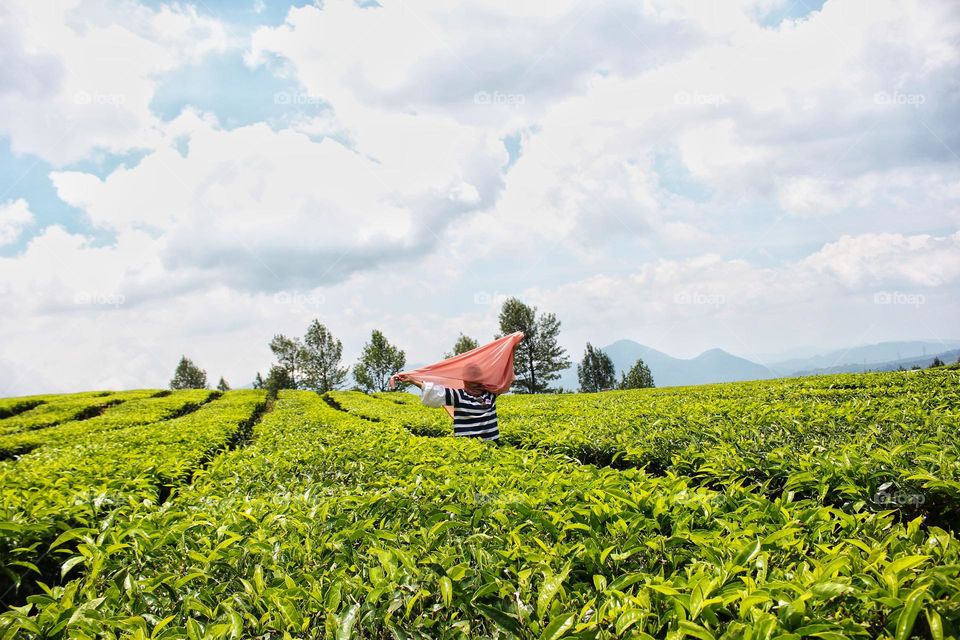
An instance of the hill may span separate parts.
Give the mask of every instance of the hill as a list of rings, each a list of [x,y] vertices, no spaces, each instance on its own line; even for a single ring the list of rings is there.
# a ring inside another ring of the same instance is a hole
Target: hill
[[[706,351],[691,359],[676,358],[660,351],[625,338],[601,349],[611,357],[619,379],[621,371],[628,371],[638,359],[642,359],[650,368],[657,386],[678,386],[722,382],[732,382],[776,377],[776,373],[764,366],[734,355],[718,348]],[[575,365],[562,373],[558,384],[567,389],[579,389],[579,384]]]
[[[928,367],[936,356],[948,364],[955,362],[960,354],[960,341],[933,342],[915,341],[887,342],[841,349],[803,358],[796,358],[764,364],[740,357],[718,348],[708,350],[693,358],[687,359],[677,358],[651,347],[623,338],[601,349],[612,358],[618,379],[621,371],[626,371],[640,358],[649,366],[658,387],[679,386],[837,373],[857,373],[865,370],[880,371],[894,371],[901,367],[908,369],[914,366]],[[579,386],[575,364],[562,372],[561,377],[555,384],[569,390],[577,390]]]

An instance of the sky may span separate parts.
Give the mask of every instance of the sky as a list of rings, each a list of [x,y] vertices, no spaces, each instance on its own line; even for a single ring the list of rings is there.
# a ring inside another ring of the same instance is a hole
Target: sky
[[[954,0],[752,0],[466,1],[390,0],[143,2],[128,0],[4,0],[0,19],[0,395],[167,386],[181,354],[235,386],[246,386],[272,363],[268,343],[274,334],[300,335],[317,318],[344,343],[344,364],[352,364],[375,328],[406,352],[409,364],[437,361],[462,332],[484,342],[495,337],[502,300],[514,296],[562,321],[561,343],[577,361],[586,347],[628,338],[682,358],[716,347],[765,364],[785,355],[893,340],[951,341],[960,338],[960,8]]]

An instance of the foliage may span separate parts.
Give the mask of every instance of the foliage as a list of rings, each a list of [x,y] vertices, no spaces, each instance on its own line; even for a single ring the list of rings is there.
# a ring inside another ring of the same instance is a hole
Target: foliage
[[[222,376],[221,376],[216,388],[220,391],[223,392],[231,390],[230,386],[225,380]]]
[[[0,420],[6,419],[27,411],[47,402],[48,396],[27,396],[0,400]]]
[[[134,391],[118,393],[111,403],[95,414],[87,412],[71,420],[54,425],[45,425],[41,428],[35,425],[30,428],[17,431],[4,431],[0,437],[0,460],[21,455],[42,445],[61,444],[70,444],[96,433],[169,419],[195,411],[203,404],[219,397],[220,393],[206,390],[182,390],[173,392]],[[54,401],[44,407],[51,408],[59,404],[66,404],[68,399],[58,402]]]
[[[389,378],[403,369],[406,359],[404,351],[390,344],[382,332],[374,330],[371,335],[371,339],[364,347],[359,361],[353,371],[355,380],[361,389],[370,392],[384,392],[389,390]],[[406,385],[400,384],[395,388],[399,390]]]
[[[385,393],[379,397],[355,391],[330,392],[326,397],[331,406],[368,420],[376,422],[381,422],[407,429],[416,435],[431,436],[453,435],[452,421],[446,411],[426,410],[416,395],[404,393]],[[405,402],[399,398],[409,398],[413,400]]]
[[[448,352],[443,355],[443,359],[447,359],[475,349],[479,347],[479,343],[474,339],[461,333],[460,333],[454,345],[452,352]]]
[[[530,307],[514,297],[504,301],[499,317],[500,330],[502,335],[520,331],[524,332],[524,339],[519,343],[515,352],[515,362],[516,380],[513,387],[517,390],[528,393],[543,393],[553,391],[549,383],[560,378],[559,373],[571,365],[565,350],[558,343],[560,322],[553,313],[543,313],[538,316],[536,307]]]
[[[195,411],[170,419],[95,431],[85,434],[83,438],[49,442],[17,460],[0,467],[0,602],[6,603],[43,589],[36,581],[51,585],[78,563],[64,558],[77,553],[76,542],[94,539],[124,513],[154,509],[170,496],[173,489],[188,479],[200,466],[229,444],[242,441],[263,402],[264,392],[243,390],[228,392]],[[184,391],[154,400],[159,403],[179,394],[196,395],[197,391]],[[145,417],[152,410],[144,408]]]
[[[272,365],[267,377],[265,388],[274,390],[282,388],[297,389],[304,374],[303,370],[304,358],[304,348],[300,338],[289,338],[281,334],[276,334],[271,340],[269,346],[277,360],[277,364]]]
[[[336,339],[324,325],[314,319],[308,327],[305,335],[302,339],[298,337],[290,338],[281,334],[275,335],[269,345],[278,363],[272,366],[265,383],[257,373],[260,387],[254,384],[254,388],[266,388],[275,391],[279,389],[311,389],[321,393],[338,388],[346,381],[348,369],[340,366],[342,355],[342,342]]]
[[[84,420],[100,414],[109,408],[122,402],[154,395],[155,391],[136,390],[121,392],[93,392],[59,395],[36,396],[43,400],[31,407],[21,405],[16,408],[23,409],[0,422],[0,437],[17,433],[45,428],[70,421]]]
[[[600,349],[595,349],[588,341],[582,362],[578,364],[577,369],[581,392],[597,392],[613,388],[615,384],[615,371],[613,363],[609,356]]]
[[[655,386],[654,380],[651,372],[649,368],[642,359],[638,359],[631,368],[628,373],[622,373],[620,381],[618,385],[620,389],[632,389],[651,388]]]
[[[843,375],[705,386],[562,395],[504,395],[498,400],[502,437],[519,446],[497,447],[426,428],[446,414],[423,406],[414,394],[280,391],[272,410],[254,425],[264,392],[235,390],[175,420],[92,433],[69,446],[46,444],[15,462],[0,463],[0,559],[17,595],[0,618],[0,637],[261,638],[824,638],[950,638],[960,633],[960,544],[957,525],[960,406],[960,370],[941,369],[917,372]],[[897,500],[920,494],[926,499],[920,510]]]
[[[207,379],[206,372],[193,363],[193,361],[185,356],[182,357],[176,368],[174,377],[170,382],[170,389],[174,390],[193,389],[203,389],[207,388]]]
[[[337,389],[343,385],[347,377],[348,369],[340,366],[342,355],[342,344],[340,340],[334,338],[325,326],[314,320],[309,326],[304,339],[304,348],[303,363],[304,375],[303,388],[310,389],[321,393]]]
[[[289,370],[279,365],[273,365],[268,373],[267,379],[263,383],[262,388],[266,389],[271,395],[276,396],[277,392],[282,389],[296,389],[296,384],[290,374]]]

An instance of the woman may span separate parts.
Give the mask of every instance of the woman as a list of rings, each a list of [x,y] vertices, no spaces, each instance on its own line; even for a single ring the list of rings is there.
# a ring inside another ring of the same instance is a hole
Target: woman
[[[454,436],[477,437],[500,444],[496,406],[497,395],[485,389],[478,379],[482,377],[482,371],[478,365],[468,365],[464,372],[464,389],[449,388],[429,381],[423,382],[406,378],[406,376],[398,376],[398,380],[412,383],[422,390],[421,402],[430,407],[440,407],[445,405],[453,407]]]

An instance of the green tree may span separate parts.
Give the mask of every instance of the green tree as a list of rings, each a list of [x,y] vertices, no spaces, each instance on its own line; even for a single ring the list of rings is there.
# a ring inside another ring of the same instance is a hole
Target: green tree
[[[616,375],[614,365],[609,356],[600,349],[595,349],[588,341],[582,362],[578,364],[577,369],[581,392],[596,392],[616,387]]]
[[[642,359],[638,359],[628,373],[622,375],[618,388],[623,389],[651,388],[655,386],[654,380],[651,372],[648,366],[644,363]]]
[[[285,388],[295,388],[312,389],[321,393],[340,387],[347,377],[348,368],[339,366],[342,356],[342,342],[334,338],[326,327],[316,319],[311,322],[303,339],[297,337],[291,338],[281,334],[275,335],[269,345],[276,359],[275,366],[286,371],[286,376],[273,375],[273,384],[283,384]]]
[[[252,384],[252,388],[256,389],[260,389],[265,388],[265,383],[260,373],[258,371],[254,380]]]
[[[289,372],[286,368],[276,365],[272,365],[264,385],[270,395],[275,397],[280,389],[296,389],[295,384],[291,378]]]
[[[518,331],[524,332],[524,338],[517,347],[515,354],[515,364],[516,380],[513,386],[524,393],[540,393],[556,391],[548,385],[559,378],[559,372],[569,367],[571,363],[564,350],[558,343],[560,322],[553,313],[543,313],[538,316],[536,307],[531,307],[515,298],[509,298],[503,304],[499,317],[501,336]]]
[[[281,387],[294,389],[299,388],[301,379],[303,376],[304,348],[300,338],[289,338],[281,334],[276,334],[269,345],[277,361],[276,366],[286,371],[286,376],[282,379],[287,386]],[[274,377],[275,382],[281,379]]]
[[[380,330],[374,330],[371,335],[371,339],[364,347],[359,362],[353,367],[353,375],[360,388],[367,392],[389,391],[389,377],[403,370],[406,360],[404,352],[391,345]],[[399,390],[406,385],[399,383],[395,388]]]
[[[313,320],[308,329],[304,338],[302,351],[303,387],[311,389],[321,393],[336,389],[343,385],[348,373],[348,368],[340,366],[343,348],[340,340],[334,338],[327,328],[317,320]]]
[[[461,333],[460,333],[456,341],[452,352],[445,353],[443,357],[445,359],[458,355],[477,348],[479,346],[478,342],[474,339]]]
[[[198,367],[186,356],[182,357],[176,368],[174,377],[170,382],[170,388],[175,390],[184,389],[203,389],[207,388],[207,381],[206,372]]]
[[[945,363],[938,357],[935,357],[933,361],[929,366],[928,368],[930,368],[943,367]]]
[[[221,376],[217,386],[217,389],[223,392],[229,391],[231,388],[222,376]]]

